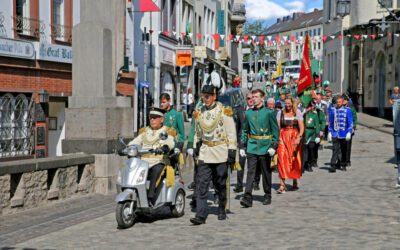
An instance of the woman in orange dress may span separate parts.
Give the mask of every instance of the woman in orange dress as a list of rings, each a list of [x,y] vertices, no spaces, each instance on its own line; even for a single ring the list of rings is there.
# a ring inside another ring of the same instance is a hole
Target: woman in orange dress
[[[281,194],[286,192],[287,188],[285,184],[285,179],[293,179],[293,191],[298,189],[298,180],[301,176],[302,172],[302,161],[301,157],[302,153],[302,136],[304,132],[303,114],[297,109],[297,103],[291,98],[285,98],[285,108],[277,114],[277,119],[280,130],[279,146],[277,151],[278,155],[278,166],[280,178],[280,188],[276,191]]]

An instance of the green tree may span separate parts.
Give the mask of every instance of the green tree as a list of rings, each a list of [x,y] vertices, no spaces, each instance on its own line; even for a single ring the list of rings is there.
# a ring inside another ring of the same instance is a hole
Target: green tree
[[[263,21],[259,20],[257,20],[250,22],[246,22],[244,25],[244,30],[243,34],[248,36],[250,40],[252,36],[256,36],[257,38],[255,39],[259,39],[259,36],[265,36],[265,31],[267,27]],[[271,58],[275,58],[275,51],[266,49],[265,46],[260,44],[255,46],[252,44],[243,44],[244,49],[245,48],[250,48],[253,55],[257,48],[258,50],[258,60],[262,60],[264,59],[266,55],[270,55]],[[244,56],[244,61],[249,61],[249,55],[248,54]],[[265,37],[264,42],[267,42],[267,39]]]

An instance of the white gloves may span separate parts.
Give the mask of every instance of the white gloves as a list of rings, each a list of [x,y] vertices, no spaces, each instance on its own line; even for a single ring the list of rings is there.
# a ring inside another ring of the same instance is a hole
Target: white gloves
[[[174,148],[174,152],[175,154],[179,154],[180,153],[180,149],[178,148]]]
[[[346,141],[350,141],[351,137],[351,133],[349,131],[346,135]]]
[[[330,133],[328,133],[328,138],[327,136],[328,142],[332,142],[332,134]]]
[[[316,137],[315,142],[317,144],[321,143],[319,142],[321,141],[319,137]]]
[[[275,149],[271,148],[269,148],[267,152],[268,152],[271,157],[275,155],[276,151]]]
[[[247,156],[245,150],[244,149],[240,149],[239,152],[240,156],[242,157],[246,157]]]
[[[191,156],[193,156],[193,148],[189,148],[188,150],[187,148],[187,154]]]

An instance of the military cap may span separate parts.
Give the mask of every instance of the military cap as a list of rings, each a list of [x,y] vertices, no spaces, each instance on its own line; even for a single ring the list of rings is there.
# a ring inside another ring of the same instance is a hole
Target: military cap
[[[342,97],[343,99],[348,101],[349,100],[350,100],[349,96],[347,94],[343,94]]]
[[[272,86],[272,83],[269,81],[267,81],[266,84],[266,86]]]
[[[205,85],[202,87],[202,91],[200,92],[204,93],[211,94],[216,94],[217,92],[217,88],[215,86],[211,85]]]
[[[164,115],[166,111],[160,108],[156,107],[151,107],[150,110],[149,115],[158,116],[164,116]]]

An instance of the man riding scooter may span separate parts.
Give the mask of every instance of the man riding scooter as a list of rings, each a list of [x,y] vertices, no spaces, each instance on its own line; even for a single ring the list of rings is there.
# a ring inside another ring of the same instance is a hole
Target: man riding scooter
[[[149,206],[153,206],[156,201],[156,184],[158,183],[165,170],[165,166],[168,165],[168,154],[174,147],[174,135],[177,132],[172,128],[168,128],[163,125],[164,115],[165,111],[163,109],[152,107],[149,114],[150,126],[139,129],[139,135],[128,144],[128,146],[133,145],[138,145],[144,148],[153,148],[152,153],[142,155],[142,160],[147,161],[150,167],[149,176],[150,184],[147,197],[148,197]],[[166,136],[160,136],[163,132]]]

